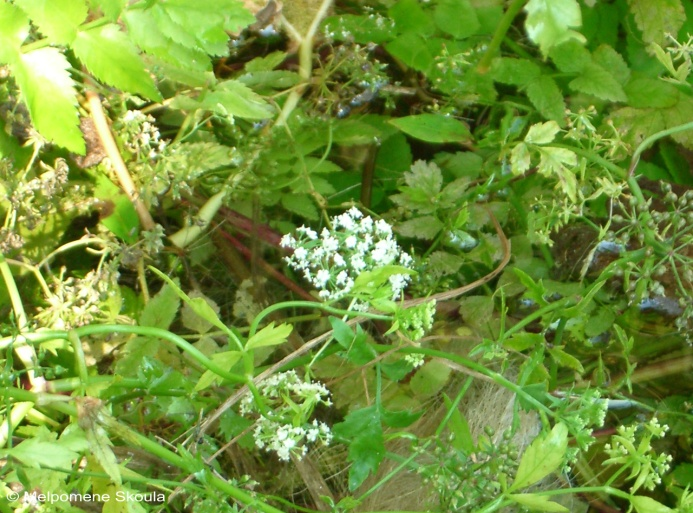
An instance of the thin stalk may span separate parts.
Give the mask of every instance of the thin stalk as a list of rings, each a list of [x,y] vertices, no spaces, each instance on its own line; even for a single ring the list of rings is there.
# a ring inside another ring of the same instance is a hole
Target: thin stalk
[[[480,60],[477,66],[477,71],[482,74],[488,72],[492,60],[496,55],[513,21],[524,5],[526,0],[514,0],[510,5],[499,23],[489,44],[485,53]]]
[[[693,129],[693,121],[657,132],[648,137],[639,144],[632,157],[627,176],[632,177],[639,162],[641,154],[659,139],[671,135],[684,131]]]

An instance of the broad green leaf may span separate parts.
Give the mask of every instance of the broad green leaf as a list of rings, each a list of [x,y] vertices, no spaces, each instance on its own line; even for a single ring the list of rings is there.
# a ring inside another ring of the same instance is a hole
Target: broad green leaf
[[[104,428],[97,424],[94,424],[84,430],[89,446],[90,453],[96,460],[114,483],[118,484],[122,483],[121,473],[116,456],[111,448],[112,444]]]
[[[363,16],[359,15],[345,14],[346,15],[328,17],[324,20],[323,24],[326,34],[338,41],[342,41],[348,39],[361,44],[366,44],[371,43],[382,44],[392,39],[395,33],[394,28],[394,22],[389,18],[373,16]]]
[[[537,511],[554,513],[560,513],[569,511],[566,507],[550,500],[548,496],[533,494],[529,493],[527,494],[508,494],[507,497],[512,500],[534,512]]]
[[[407,220],[397,225],[397,232],[406,237],[417,238],[427,240],[432,240],[440,231],[445,225],[435,216],[428,215]]]
[[[200,334],[206,333],[208,331],[212,328],[212,324],[199,316],[185,303],[181,311],[181,321],[184,327]],[[202,293],[202,292],[193,290],[188,295],[193,299],[200,298],[209,304],[218,316],[220,310],[219,306],[213,300]]]
[[[479,21],[477,17],[476,11],[468,0],[439,0],[436,5],[434,13],[434,20],[439,29],[457,39],[464,39],[476,34],[480,27]]]
[[[147,304],[143,308],[139,318],[139,325],[142,326],[154,327],[162,329],[168,329],[173,322],[180,306],[180,299],[174,289],[166,283],[157,294],[153,296]]]
[[[216,364],[223,369],[231,369],[241,358],[243,354],[239,351],[224,351],[226,352],[217,353],[211,356],[211,360]],[[216,383],[221,383],[224,379],[210,370],[206,370],[202,375],[194,388],[194,391],[198,391],[203,390]]]
[[[467,419],[457,407],[454,407],[447,426],[453,436],[451,444],[454,448],[467,454],[471,454],[475,450],[475,445],[471,433]],[[447,395],[443,394],[445,405],[449,410],[453,407],[453,403]]]
[[[72,469],[72,463],[79,457],[78,453],[54,440],[45,440],[43,436],[36,436],[23,441],[10,449],[0,451],[5,456],[10,455],[18,460],[28,467],[32,468],[49,467],[67,469]]]
[[[431,361],[426,363],[418,369],[410,381],[410,387],[412,391],[416,396],[425,397],[431,397],[438,393],[448,381],[451,373],[451,369],[441,361]]]
[[[643,41],[648,44],[653,42],[663,46],[668,42],[666,34],[676,35],[683,24],[686,20],[686,14],[681,0],[628,0],[629,6],[638,27],[643,33]]]
[[[509,58],[500,57],[493,60],[489,75],[496,81],[501,83],[524,86],[541,75],[541,70],[537,64],[529,59]]]
[[[312,198],[307,194],[283,194],[281,197],[281,203],[284,208],[305,218],[305,219],[317,221],[320,216],[319,212]]]
[[[343,321],[335,317],[329,317],[329,321],[332,327],[334,339],[345,349],[349,349],[356,336],[352,328]]]
[[[544,335],[536,333],[521,332],[513,334],[510,338],[503,340],[503,346],[504,348],[516,351],[524,351],[536,347],[545,343],[546,341]]]
[[[118,19],[126,4],[127,0],[88,0],[94,10],[100,9],[108,21],[115,21]]]
[[[527,96],[531,102],[545,119],[550,119],[562,123],[565,113],[565,104],[563,94],[554,80],[548,76],[544,75],[529,83],[526,89]]]
[[[590,53],[581,43],[575,40],[570,40],[562,43],[551,48],[549,55],[551,59],[559,70],[566,73],[574,73],[581,72],[592,60]]]
[[[458,255],[452,254],[446,251],[434,251],[429,258],[426,267],[426,273],[431,275],[435,278],[452,275],[458,272],[459,268],[465,263],[465,259]]]
[[[404,428],[409,426],[422,416],[423,411],[419,411],[417,412],[409,410],[405,410],[391,411],[381,407],[380,411],[382,422],[389,427],[398,428]]]
[[[244,84],[236,80],[228,80],[215,87],[213,91],[207,94],[200,104],[205,108],[221,115],[229,115],[249,119],[265,119],[271,117],[274,113],[274,109],[261,97]]]
[[[235,337],[235,335],[228,326],[225,325],[219,318],[217,314],[211,306],[201,298],[191,298],[186,294],[182,290],[174,281],[159,270],[149,265],[149,269],[168,284],[176,293],[196,314],[210,322],[213,325],[224,332]]]
[[[630,500],[637,513],[674,513],[680,510],[672,509],[662,504],[651,497],[643,496],[633,496]]]
[[[255,334],[247,341],[246,346],[248,350],[260,347],[273,346],[283,344],[287,339],[293,328],[292,325],[284,323],[275,327],[273,321],[271,323]]]
[[[592,95],[601,99],[613,102],[624,102],[628,99],[620,83],[607,71],[596,63],[590,63],[585,66],[580,75],[569,83],[570,87],[577,91]]]
[[[344,421],[333,426],[333,432],[335,436],[343,439],[350,440],[348,461],[352,462],[349,472],[349,490],[353,491],[361,485],[371,472],[376,472],[385,454],[385,450],[379,410],[375,405],[349,413],[345,418]]]
[[[547,121],[549,122],[535,124],[530,127],[527,134],[524,139],[525,142],[529,144],[545,145],[553,141],[556,135],[561,129],[555,121]]]
[[[86,149],[82,133],[79,128],[76,94],[74,83],[67,70],[71,66],[64,55],[56,48],[42,48],[31,52],[21,54],[16,62],[11,66],[31,116],[32,121],[37,131],[47,139],[75,153],[83,155]]]
[[[549,50],[554,46],[571,39],[575,39],[581,42],[586,41],[583,35],[570,28],[580,27],[582,23],[580,7],[576,0],[529,0],[523,9],[527,12],[525,26],[530,39],[538,45],[543,55],[548,55]]]
[[[421,34],[412,32],[407,32],[386,44],[385,47],[390,54],[407,66],[426,74],[431,70],[434,64],[434,55],[427,43],[426,39]]]
[[[419,34],[423,36],[432,34],[435,29],[435,25],[430,13],[424,10],[418,0],[401,0],[388,10],[389,17],[395,22],[395,28],[397,32],[402,33],[410,32]]]
[[[20,46],[28,36],[30,28],[28,19],[24,13],[18,8],[12,4],[4,2],[0,4],[0,63],[7,63],[14,62],[18,56]]]
[[[525,451],[521,458],[515,479],[509,491],[513,491],[524,488],[536,483],[558,469],[562,464],[568,444],[568,429],[564,423],[557,423],[551,432],[538,436]]]
[[[564,148],[546,147],[540,147],[540,161],[537,169],[539,173],[548,176],[553,176],[559,180],[559,185],[567,196],[573,201],[577,201],[577,180],[575,172],[571,168],[577,166],[578,159],[576,154],[570,150]]]
[[[467,126],[459,120],[442,115],[428,114],[417,115],[391,119],[389,122],[405,133],[410,136],[427,142],[436,143],[461,143],[471,141],[471,134]]]
[[[530,168],[531,162],[531,156],[527,144],[523,143],[519,143],[512,149],[510,158],[511,166],[511,172],[517,176],[525,173]]]
[[[552,347],[547,349],[551,356],[556,362],[560,366],[569,368],[581,374],[585,373],[582,365],[578,359],[571,355],[565,352],[562,348],[558,347]]]
[[[94,191],[94,197],[102,201],[104,205],[102,216],[99,221],[115,235],[126,243],[131,244],[137,241],[140,224],[138,215],[132,203],[126,194],[109,179],[100,172],[96,177],[96,185]]]
[[[627,83],[630,77],[631,73],[629,68],[623,57],[612,47],[603,43],[595,51],[592,56],[594,63],[600,66],[610,73],[616,80],[619,84],[624,85]]]
[[[660,109],[672,107],[677,103],[678,97],[678,93],[675,86],[660,79],[638,76],[633,76],[624,87],[628,99],[628,103],[631,107],[642,108],[655,108]]]
[[[136,48],[116,24],[107,24],[90,30],[79,32],[73,43],[72,48],[77,56],[97,79],[127,92],[137,94],[152,100],[160,100],[161,96],[144,66]]]
[[[25,11],[39,29],[51,43],[64,44],[69,44],[75,39],[79,25],[87,19],[88,8],[84,0],[15,0],[15,4]]]

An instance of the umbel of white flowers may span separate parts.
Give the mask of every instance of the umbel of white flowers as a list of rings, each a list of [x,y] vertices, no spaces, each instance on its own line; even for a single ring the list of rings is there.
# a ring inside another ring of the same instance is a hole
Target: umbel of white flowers
[[[332,229],[324,228],[320,234],[310,228],[302,226],[296,230],[297,237],[287,234],[281,240],[281,246],[293,249],[293,255],[284,258],[291,268],[300,272],[318,291],[319,297],[325,300],[337,300],[347,295],[353,287],[356,279],[363,271],[370,271],[388,265],[397,265],[411,269],[413,262],[411,256],[402,250],[393,237],[392,227],[384,220],[374,220],[369,216],[365,216],[355,206],[346,212],[331,219]],[[393,301],[400,298],[404,289],[410,280],[409,274],[393,274],[389,278]]]

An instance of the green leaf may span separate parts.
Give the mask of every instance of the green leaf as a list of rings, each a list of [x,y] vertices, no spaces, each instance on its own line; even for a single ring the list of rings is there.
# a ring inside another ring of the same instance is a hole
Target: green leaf
[[[426,267],[426,273],[431,275],[435,279],[445,276],[453,275],[458,272],[459,268],[465,263],[465,259],[461,256],[452,254],[445,251],[434,251],[429,258]]]
[[[552,502],[548,496],[533,494],[508,494],[507,497],[532,511],[553,512],[560,513],[570,511],[562,505],[555,502]]]
[[[94,191],[94,197],[102,201],[105,206],[104,212],[99,221],[115,235],[128,244],[132,244],[137,241],[140,224],[138,215],[132,203],[125,193],[103,174],[101,173],[96,175],[96,185]]]
[[[159,270],[149,265],[149,269],[168,284],[185,303],[198,315],[225,333],[234,337],[235,335],[230,328],[223,323],[219,318],[217,314],[209,304],[201,298],[191,298],[186,294],[182,290],[174,281]]]
[[[74,83],[67,70],[71,66],[64,55],[56,48],[42,48],[22,55],[11,66],[28,108],[33,123],[38,132],[46,138],[75,153],[83,155],[86,149],[82,133],[79,128],[76,94]]]
[[[200,317],[192,310],[188,304],[185,303],[181,311],[181,322],[185,328],[201,334],[205,333],[211,329],[212,325],[209,321]],[[218,316],[220,309],[216,302],[199,291],[194,290],[189,293],[189,295],[192,299],[199,298],[207,302]]]
[[[119,17],[127,1],[128,0],[88,0],[94,10],[100,9],[108,21],[116,21]]]
[[[522,351],[536,347],[545,343],[545,337],[541,334],[524,332],[520,332],[512,335],[509,339],[504,339],[503,344],[504,348],[516,351]]]
[[[4,2],[0,4],[0,63],[9,63],[15,61],[19,54],[19,49],[24,40],[28,37],[30,28],[28,18],[17,6]]]
[[[531,157],[529,147],[524,143],[519,143],[512,149],[510,158],[511,166],[511,172],[516,176],[523,174],[530,168],[531,162]]]
[[[467,419],[457,407],[454,407],[447,426],[453,436],[451,444],[454,448],[467,454],[471,454],[475,450],[475,445],[471,433]],[[448,410],[453,409],[453,403],[447,395],[443,394],[445,405]]]
[[[293,328],[290,324],[283,323],[275,327],[273,321],[271,323],[255,334],[248,340],[245,347],[249,350],[261,347],[273,346],[283,344],[287,339]]]
[[[121,473],[116,456],[111,448],[112,444],[104,428],[97,424],[94,424],[85,430],[85,435],[89,445],[90,454],[95,458],[104,471],[111,479],[114,483],[118,484],[122,483]]]
[[[628,99],[620,83],[607,71],[596,63],[590,63],[585,66],[580,75],[569,83],[570,87],[577,91],[592,95],[601,99],[613,102],[624,102]]]
[[[640,108],[666,108],[674,106],[677,102],[678,96],[678,92],[675,86],[660,79],[638,76],[633,76],[625,86],[625,92],[628,98],[628,104],[633,107]]]
[[[449,380],[452,369],[440,361],[431,361],[426,363],[418,369],[410,381],[410,388],[416,396],[425,397],[431,397],[438,393],[445,385]]]
[[[371,472],[376,472],[385,454],[385,450],[379,410],[375,405],[349,413],[344,421],[333,426],[333,434],[340,438],[350,440],[348,461],[352,462],[349,472],[349,490],[353,491],[361,485]]]
[[[496,81],[502,83],[523,86],[536,79],[541,75],[541,70],[538,65],[529,59],[509,58],[497,58],[493,60],[489,75]]]
[[[641,496],[633,496],[630,500],[637,513],[674,513],[679,510],[672,509],[662,504],[651,497]]]
[[[668,41],[666,34],[676,35],[683,24],[686,20],[686,14],[681,0],[628,0],[629,6],[638,27],[643,33],[643,41],[647,44],[655,42],[663,47]]]
[[[553,141],[556,135],[561,129],[555,121],[549,121],[544,123],[539,123],[532,125],[524,139],[525,142],[529,144],[545,145]]]
[[[581,42],[586,41],[583,35],[570,29],[570,27],[580,27],[582,23],[580,7],[576,0],[529,0],[523,9],[527,12],[525,27],[531,40],[539,45],[542,54],[546,56],[552,47],[570,39],[575,39]]]
[[[107,24],[77,34],[72,47],[76,55],[96,78],[123,91],[138,94],[146,98],[154,100],[160,100],[161,96],[144,66],[136,48],[116,24]]]
[[[539,173],[548,176],[553,176],[558,179],[560,186],[568,197],[573,201],[577,201],[577,180],[575,172],[569,168],[577,166],[577,155],[570,150],[562,148],[548,147],[542,147],[540,150],[540,161],[537,169]]]
[[[476,34],[480,27],[476,12],[468,0],[439,0],[435,8],[434,15],[434,20],[439,29],[457,39],[464,39]]]
[[[631,73],[629,68],[623,57],[612,47],[605,44],[601,44],[592,55],[594,63],[606,70],[614,77],[619,84],[624,85],[628,82]]]
[[[407,66],[427,74],[432,68],[434,64],[434,56],[425,39],[421,34],[412,32],[407,32],[384,46],[390,54]]]
[[[560,366],[569,368],[581,374],[585,373],[582,365],[578,359],[571,355],[565,352],[562,348],[558,347],[552,347],[547,350],[551,356],[556,362]]]
[[[84,0],[15,0],[15,4],[25,11],[32,21],[51,43],[62,44],[69,44],[75,39],[79,25],[87,19],[88,8]]]
[[[289,211],[297,214],[306,219],[316,221],[319,219],[320,215],[318,210],[312,198],[307,194],[283,194],[281,197],[281,205]]]
[[[389,122],[405,133],[410,136],[427,142],[436,143],[462,143],[471,141],[471,134],[467,126],[459,120],[442,115],[428,114],[422,114],[392,119]]]
[[[539,113],[546,119],[554,120],[560,123],[562,123],[566,107],[562,93],[555,81],[549,76],[544,75],[529,83],[526,89],[527,95],[532,104],[536,107]]]
[[[201,102],[201,106],[209,110],[225,116],[229,115],[249,119],[265,119],[271,117],[274,113],[274,109],[261,97],[244,84],[236,80],[228,80],[217,85],[212,92],[208,93]]]
[[[432,240],[440,231],[445,225],[435,216],[428,215],[407,220],[397,225],[397,232],[403,236],[428,240]]]
[[[332,16],[325,19],[323,25],[325,28],[325,32],[338,41],[342,41],[348,39],[361,44],[366,44],[371,43],[382,44],[392,39],[393,35],[395,34],[393,21],[389,18],[374,16],[365,16],[349,14],[338,16]]]
[[[388,13],[390,18],[395,22],[395,28],[397,32],[402,33],[409,32],[419,34],[423,36],[432,34],[435,29],[435,25],[430,13],[422,9],[421,4],[418,0],[401,0],[390,8]]]
[[[239,351],[226,351],[211,355],[211,360],[217,365],[223,369],[231,369],[242,357],[242,353]],[[194,391],[198,391],[203,390],[214,384],[219,384],[223,381],[222,377],[210,370],[206,370],[202,375],[194,388]]]
[[[522,455],[514,482],[508,491],[513,491],[524,488],[536,483],[558,469],[562,464],[568,444],[568,429],[564,423],[557,423],[550,433],[541,435],[534,440]]]
[[[551,48],[549,55],[551,59],[559,70],[565,73],[575,73],[580,72],[593,60],[588,50],[576,40],[570,40],[562,43]]]
[[[154,327],[162,329],[168,329],[173,322],[180,306],[180,299],[174,289],[166,283],[157,294],[153,296],[147,304],[143,308],[139,318],[139,325],[142,326]]]
[[[65,469],[72,469],[72,462],[79,458],[79,453],[76,452],[54,440],[45,440],[46,436],[36,436],[23,441],[12,448],[0,451],[0,454],[11,455],[28,467],[32,468],[49,467]]]
[[[513,271],[517,276],[522,284],[527,288],[523,296],[530,299],[541,307],[548,304],[544,297],[548,293],[541,280],[535,281],[524,271],[514,266]]]

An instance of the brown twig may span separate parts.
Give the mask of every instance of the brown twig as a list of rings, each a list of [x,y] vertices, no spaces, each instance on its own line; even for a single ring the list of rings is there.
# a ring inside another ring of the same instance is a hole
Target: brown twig
[[[91,90],[87,90],[86,95],[94,124],[103,147],[113,166],[115,173],[122,188],[134,206],[142,226],[145,230],[149,231],[155,229],[155,223],[151,215],[146,206],[142,201],[132,178],[120,153],[111,131],[98,94]]]

